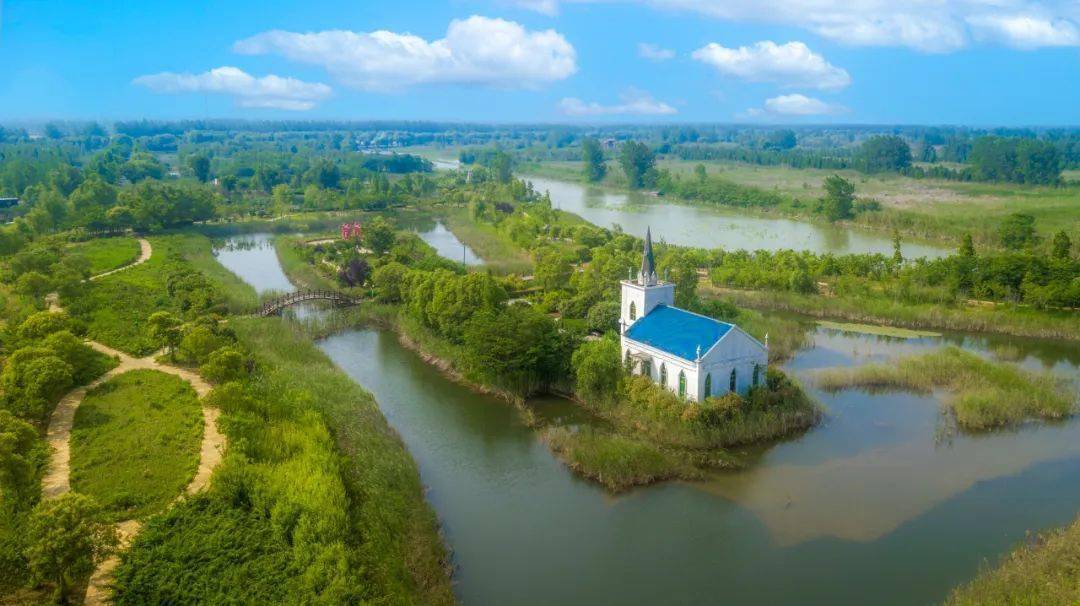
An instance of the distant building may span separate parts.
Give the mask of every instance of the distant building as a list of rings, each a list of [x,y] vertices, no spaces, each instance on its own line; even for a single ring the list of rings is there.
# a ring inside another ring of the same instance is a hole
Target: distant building
[[[16,197],[0,197],[0,209],[6,209],[14,207],[18,205],[20,201],[20,199]]]
[[[617,146],[617,141],[613,138],[607,138],[601,141],[601,145],[604,150],[611,151],[615,150]]]
[[[624,360],[634,374],[647,376],[664,387],[691,401],[701,401],[711,396],[719,396],[732,391],[745,395],[751,388],[764,382],[768,359],[768,347],[735,325],[674,307],[674,284],[657,280],[651,241],[651,232],[647,230],[641,270],[636,280],[621,281],[621,352]]]

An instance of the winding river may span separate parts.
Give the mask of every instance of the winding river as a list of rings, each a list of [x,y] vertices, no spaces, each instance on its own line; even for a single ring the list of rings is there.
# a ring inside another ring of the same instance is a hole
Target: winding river
[[[942,435],[939,399],[900,393],[874,395],[855,390],[833,395],[811,391],[829,410],[823,425],[798,438],[755,451],[756,463],[747,471],[718,473],[705,482],[664,484],[615,497],[576,477],[555,459],[511,407],[450,382],[383,330],[347,330],[318,344],[348,375],[372,392],[417,461],[431,503],[442,522],[456,569],[456,592],[464,604],[895,604],[931,604],[1024,538],[1026,532],[1066,524],[1080,511],[1080,421],[1031,426],[974,437]],[[786,368],[807,383],[815,369],[882,359],[952,343],[987,356],[1006,355],[1028,367],[1075,378],[1080,375],[1080,351],[1054,343],[958,334],[907,340],[850,333],[808,325],[812,345],[797,353]],[[287,285],[268,236],[253,235],[240,247],[235,239],[217,258],[262,292]],[[566,401],[547,399],[532,402],[541,417],[553,423],[586,424],[589,419]]]

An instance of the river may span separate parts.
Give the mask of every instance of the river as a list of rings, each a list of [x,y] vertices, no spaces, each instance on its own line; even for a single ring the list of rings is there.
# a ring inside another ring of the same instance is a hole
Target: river
[[[539,177],[525,177],[538,192],[549,192],[554,207],[578,215],[596,225],[610,227],[618,224],[628,233],[643,238],[647,227],[651,227],[653,237],[674,244],[694,247],[775,251],[781,249],[808,250],[819,253],[880,253],[892,256],[893,244],[890,235],[869,231],[858,231],[840,227],[780,218],[757,216],[724,209],[673,203],[669,200],[640,193],[620,193],[598,187]],[[911,259],[922,257],[934,258],[949,255],[951,250],[923,243],[902,242],[901,249],[905,257]]]
[[[755,451],[756,463],[748,471],[719,473],[705,482],[664,484],[613,497],[565,469],[509,405],[454,384],[400,345],[392,332],[362,329],[345,331],[318,343],[343,371],[371,392],[417,462],[453,554],[457,595],[466,604],[779,604],[929,604],[939,602],[954,585],[972,577],[986,558],[994,559],[1022,540],[1027,532],[1066,524],[1080,509],[1080,421],[1040,425],[976,436],[943,437],[939,402],[935,397],[850,391],[832,395],[810,390],[829,409],[826,422],[803,436]],[[812,345],[798,352],[785,367],[806,382],[815,369],[877,360],[952,343],[987,356],[1007,353],[1027,367],[1078,377],[1080,352],[1049,342],[957,334],[906,340],[849,333],[809,325]],[[258,289],[278,289],[282,272],[267,236],[258,236],[261,246],[230,246],[219,260]],[[566,401],[547,399],[533,402],[541,417],[569,424],[589,421]]]

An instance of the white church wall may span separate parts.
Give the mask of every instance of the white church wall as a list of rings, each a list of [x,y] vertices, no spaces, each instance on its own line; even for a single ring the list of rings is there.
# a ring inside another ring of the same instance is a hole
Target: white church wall
[[[626,329],[637,320],[645,316],[657,306],[661,304],[673,306],[674,302],[674,284],[660,284],[646,287],[629,280],[622,281],[621,311],[620,315],[622,330]],[[631,306],[633,306],[635,313],[631,320]]]

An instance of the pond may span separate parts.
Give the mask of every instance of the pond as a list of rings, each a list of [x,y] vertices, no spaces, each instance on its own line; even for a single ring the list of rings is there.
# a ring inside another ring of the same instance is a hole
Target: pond
[[[371,391],[417,462],[453,554],[457,595],[465,604],[678,604],[722,602],[744,604],[929,604],[939,602],[953,586],[972,577],[986,558],[994,559],[1022,540],[1027,532],[1065,524],[1080,510],[1080,422],[1036,425],[974,437],[943,435],[939,397],[850,391],[833,395],[810,390],[829,409],[825,423],[804,435],[767,448],[747,449],[756,462],[749,470],[714,474],[707,482],[662,484],[615,497],[579,478],[558,462],[512,407],[451,382],[383,330],[347,330],[318,344],[351,378]],[[799,351],[785,367],[807,384],[816,368],[863,363],[952,343],[987,356],[1007,354],[1027,367],[1076,378],[1080,353],[1054,343],[959,334],[904,340],[809,326],[811,346]],[[218,256],[224,264],[253,285],[281,271],[272,249],[261,245]],[[542,399],[532,403],[546,420],[571,424],[588,423],[588,418],[564,400]]]
[[[691,206],[640,193],[618,193],[598,187],[540,177],[524,177],[540,192],[549,192],[554,207],[579,215],[593,224],[608,227],[618,224],[628,233],[643,238],[647,227],[651,227],[653,238],[673,244],[697,247],[775,251],[781,249],[808,250],[818,253],[879,253],[892,256],[894,244],[888,234],[856,230],[789,219],[755,216],[719,208]],[[936,258],[950,254],[951,250],[923,243],[902,242],[901,248],[905,257],[912,259],[920,257]]]

